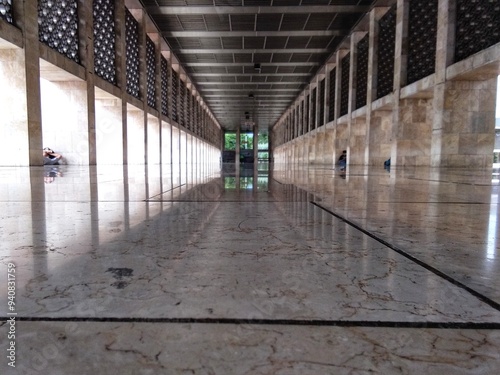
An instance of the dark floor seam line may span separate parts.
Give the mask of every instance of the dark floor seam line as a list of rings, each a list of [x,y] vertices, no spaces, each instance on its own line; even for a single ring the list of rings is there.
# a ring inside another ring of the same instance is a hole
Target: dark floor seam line
[[[188,184],[183,184],[178,186],[171,188],[173,189],[169,189],[165,191],[163,191],[144,200],[147,201],[153,198],[161,195],[174,190],[181,187],[185,186]]]
[[[465,290],[480,300],[496,310],[500,311],[500,304],[492,300],[481,293],[471,288],[434,267],[422,261],[378,236],[363,228],[357,224],[328,209],[313,201],[309,202],[327,212],[351,226],[386,246],[415,263],[421,266],[458,287]]]
[[[309,320],[277,319],[249,319],[227,318],[148,318],[88,317],[23,317],[17,316],[15,320],[19,322],[88,322],[101,323],[99,322],[121,323],[170,323],[185,324],[189,323],[196,324],[227,324],[274,325],[336,327],[350,327],[415,328],[452,329],[477,329],[500,330],[500,323],[493,322],[489,323],[463,322],[414,322],[382,321],[355,321],[333,320],[319,320],[315,319]],[[0,317],[0,322],[7,322],[12,317]]]

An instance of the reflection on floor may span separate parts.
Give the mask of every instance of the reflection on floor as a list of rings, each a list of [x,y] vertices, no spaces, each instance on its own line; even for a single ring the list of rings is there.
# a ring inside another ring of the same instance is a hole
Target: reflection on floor
[[[1,374],[309,374],[496,374],[500,372],[500,256],[498,242],[498,174],[491,170],[413,169],[349,167],[346,173],[318,167],[291,169],[258,164],[176,167],[153,166],[103,167],[0,168],[0,205],[1,264],[0,309],[0,351],[9,352],[9,318],[16,314],[16,369],[10,368],[5,354],[0,362]],[[8,305],[7,273],[15,267],[15,305]]]

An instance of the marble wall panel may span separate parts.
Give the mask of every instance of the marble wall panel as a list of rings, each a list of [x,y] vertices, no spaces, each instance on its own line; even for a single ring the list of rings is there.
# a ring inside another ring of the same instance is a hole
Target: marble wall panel
[[[144,121],[144,115],[143,111],[131,105],[128,105],[127,112],[127,128],[128,164],[143,164],[145,159],[145,144]]]
[[[367,127],[365,118],[358,118],[353,120],[352,120],[350,128],[349,147],[349,154],[348,156],[350,165],[361,165],[365,164],[365,153],[367,142],[366,143],[367,131]]]
[[[161,124],[161,135],[162,139],[161,150],[162,164],[167,164],[168,165],[172,163],[172,142],[171,125],[166,122],[162,121]],[[201,158],[198,158],[198,161],[201,162]]]
[[[44,147],[51,147],[55,152],[63,154],[63,164],[84,165],[88,165],[89,161],[88,126],[87,93],[87,83],[82,81],[50,82],[41,78],[42,130]]]
[[[430,161],[432,132],[432,101],[425,99],[405,99],[400,102],[399,110],[400,114],[400,121],[396,129],[397,165],[415,166],[424,161]]]
[[[97,164],[123,164],[123,144],[122,140],[123,136],[122,127],[122,106],[120,98],[113,100],[96,98],[95,112],[96,120],[96,144]]]
[[[436,115],[438,120],[437,124],[442,126],[442,132],[434,132],[433,144],[440,146],[433,149],[433,162],[440,166],[463,167],[491,166],[494,143],[496,84],[496,78],[486,81],[451,81],[436,89],[439,94],[443,96],[443,108],[439,108],[441,101],[435,102]]]
[[[315,134],[311,134],[309,137],[308,142],[308,161],[311,165],[312,164],[316,163],[316,136]]]
[[[332,129],[328,129],[325,134],[324,162],[326,166],[333,167],[335,162],[334,153],[335,149],[334,148],[335,131]]]
[[[342,151],[347,149],[349,144],[348,129],[347,123],[343,123],[341,124],[337,124],[336,129],[335,148],[336,158],[338,158],[342,152]]]
[[[153,116],[147,116],[147,146],[148,164],[160,164],[160,123],[159,119]]]
[[[316,164],[324,164],[325,160],[325,134],[323,130],[317,133],[316,138]]]
[[[374,111],[370,117],[369,149],[368,164],[371,165],[383,165],[384,161],[390,158],[391,152],[391,139],[392,117],[392,112],[388,111]]]
[[[0,111],[3,123],[0,127],[0,137],[3,143],[3,156],[0,161],[0,166],[29,166],[29,140],[27,110],[26,93],[26,77],[24,67],[25,64],[24,51],[20,49],[0,49],[0,88]]]

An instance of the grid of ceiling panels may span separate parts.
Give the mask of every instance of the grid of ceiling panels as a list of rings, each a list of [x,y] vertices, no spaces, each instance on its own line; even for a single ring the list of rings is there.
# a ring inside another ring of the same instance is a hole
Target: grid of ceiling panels
[[[224,128],[231,130],[238,128],[246,118],[245,112],[250,113],[251,118],[260,128],[268,128],[274,124],[310,81],[313,76],[362,16],[369,11],[375,0],[142,0],[143,5],[183,66],[205,101]],[[260,65],[260,69],[256,69],[256,64]]]

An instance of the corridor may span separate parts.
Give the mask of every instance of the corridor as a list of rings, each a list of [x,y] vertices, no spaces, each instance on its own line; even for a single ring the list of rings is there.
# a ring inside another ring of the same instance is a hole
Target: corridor
[[[97,167],[77,166],[1,168],[0,201],[1,268],[0,309],[1,352],[8,352],[8,313],[7,270],[15,267],[16,369],[7,366],[2,355],[2,374],[302,374],[496,374],[500,372],[500,278],[498,209],[499,177],[497,169],[476,169],[349,167],[345,173],[324,167],[288,169],[263,164],[253,167],[229,165],[169,168],[152,165]]]

